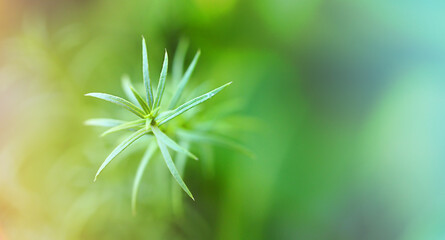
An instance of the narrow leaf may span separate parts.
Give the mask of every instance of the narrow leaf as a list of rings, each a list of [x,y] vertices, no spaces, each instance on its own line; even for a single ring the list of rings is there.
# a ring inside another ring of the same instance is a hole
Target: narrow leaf
[[[185,192],[194,200],[194,198],[192,194],[182,179],[175,166],[170,155],[166,146],[160,139],[160,136],[155,133],[154,132],[158,145],[158,146],[162,154],[167,166],[171,173],[174,178]],[[158,127],[154,126],[153,125],[153,129]]]
[[[152,158],[156,151],[157,147],[155,143],[153,141],[148,147],[142,158],[142,159],[137,169],[137,171],[134,179],[132,191],[132,208],[133,214],[136,214],[136,204],[139,187],[144,171],[150,160]]]
[[[133,87],[130,87],[130,89],[132,93],[141,107],[142,107],[146,114],[149,114],[150,110],[149,107],[145,101]]]
[[[144,126],[145,120],[146,119],[140,119],[138,120],[127,122],[111,128],[104,132],[101,136],[105,136],[112,133],[124,130],[135,129],[139,127]]]
[[[176,183],[172,181],[171,184],[172,207],[173,211],[176,215],[182,215],[183,211],[183,203],[182,198],[181,191]],[[179,174],[183,174],[187,157],[187,155],[183,153],[177,153],[174,158],[175,160],[174,162],[177,167]],[[179,145],[186,149],[190,147],[190,143],[187,141],[181,140]]]
[[[174,110],[173,109],[172,113],[163,119],[155,119],[159,122],[158,123],[159,126],[165,123],[179,115],[201,103],[211,98],[212,97],[224,88],[231,84],[233,82],[230,82],[226,84],[207,93],[189,101],[180,106]]]
[[[198,159],[195,155],[191,153],[186,149],[182,147],[173,140],[170,138],[165,134],[157,127],[153,126],[152,129],[153,133],[156,135],[157,139],[161,141],[166,145],[173,150],[177,152],[183,153],[187,155],[196,160],[198,160]]]
[[[159,107],[162,99],[165,87],[165,83],[168,69],[168,56],[167,51],[165,51],[165,55],[163,65],[161,72],[157,90],[156,99],[155,98],[153,109]]]
[[[159,114],[156,119],[163,119],[167,117],[174,112],[172,111],[174,110],[167,110],[169,111],[165,111],[160,113]]]
[[[175,85],[179,83],[180,79],[182,78],[184,62],[188,46],[188,41],[183,38],[180,40],[174,55],[172,71],[173,81]]]
[[[131,102],[140,107],[140,106],[136,104],[138,104],[137,100],[133,94],[131,90],[132,84],[130,78],[126,75],[124,75],[121,79],[121,84],[124,91],[125,95],[130,101]]]
[[[124,150],[130,145],[145,134],[146,134],[146,130],[145,129],[141,129],[131,135],[118,145],[105,160],[100,167],[97,172],[95,176],[94,180],[95,182],[98,176],[101,172],[117,155]]]
[[[201,164],[203,172],[206,174],[207,178],[213,178],[215,174],[215,169],[214,148],[210,143],[204,142],[199,144],[202,157],[202,159],[206,159],[203,162],[203,164]]]
[[[200,50],[198,50],[194,57],[192,61],[181,80],[178,86],[178,88],[176,92],[171,101],[169,109],[173,109],[178,103],[178,102],[180,99],[186,85],[195,67],[200,55]]]
[[[85,96],[89,96],[97,98],[113,103],[122,107],[128,110],[133,113],[142,118],[144,118],[144,112],[139,108],[132,103],[122,98],[108,94],[104,93],[87,93],[89,94],[85,94]]]
[[[153,102],[153,94],[150,81],[149,74],[149,67],[148,62],[147,51],[146,42],[144,37],[142,37],[143,61],[142,65],[143,71],[143,79],[146,92],[147,96],[146,95],[147,101],[149,106],[152,106]]]
[[[125,121],[113,119],[102,118],[98,118],[96,119],[90,119],[84,122],[85,125],[92,126],[108,127],[112,127],[125,123]]]
[[[234,140],[219,136],[211,135],[203,133],[199,133],[185,130],[180,129],[182,130],[177,131],[178,135],[182,138],[195,142],[210,143],[221,145],[231,148],[249,157],[250,158],[255,158],[255,154],[251,151],[242,145],[235,141]]]

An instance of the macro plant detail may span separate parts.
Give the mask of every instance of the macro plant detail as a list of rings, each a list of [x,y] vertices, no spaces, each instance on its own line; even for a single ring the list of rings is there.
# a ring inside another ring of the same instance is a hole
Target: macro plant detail
[[[143,83],[145,90],[145,96],[141,96],[133,86],[129,79],[124,78],[122,84],[125,92],[129,100],[116,96],[105,93],[89,93],[84,95],[107,101],[119,106],[136,115],[139,119],[131,121],[125,121],[114,119],[91,119],[85,122],[88,125],[110,127],[102,135],[102,136],[121,131],[129,131],[132,133],[114,149],[106,158],[99,168],[95,176],[94,181],[108,164],[119,154],[143,136],[147,135],[150,137],[146,152],[145,152],[139,165],[134,180],[132,192],[132,206],[134,211],[139,187],[143,173],[149,161],[154,155],[159,150],[172,176],[187,195],[194,200],[193,195],[183,180],[180,173],[171,156],[169,149],[177,153],[178,159],[183,159],[187,157],[197,160],[199,159],[187,149],[186,144],[179,144],[168,135],[165,129],[168,123],[191,109],[208,100],[233,82],[227,83],[211,91],[186,102],[178,107],[178,103],[182,96],[200,55],[200,51],[198,51],[184,74],[182,74],[182,67],[186,48],[179,46],[180,50],[176,52],[173,68],[173,77],[177,86],[168,105],[164,97],[169,61],[167,52],[166,50],[157,88],[155,94],[150,79],[146,43],[144,38],[142,38],[142,61]],[[200,136],[180,129],[173,128],[172,133],[196,138]]]

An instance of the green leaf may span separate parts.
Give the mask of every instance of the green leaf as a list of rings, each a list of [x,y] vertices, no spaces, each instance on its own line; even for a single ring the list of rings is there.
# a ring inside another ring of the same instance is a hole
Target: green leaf
[[[142,158],[142,159],[137,169],[137,171],[134,179],[132,191],[132,208],[133,214],[136,214],[136,204],[139,187],[144,171],[150,160],[152,158],[156,151],[157,147],[155,143],[153,141],[148,147]]]
[[[124,130],[135,129],[141,126],[144,126],[145,122],[145,119],[140,119],[138,120],[127,122],[111,128],[104,132],[101,136],[105,136],[112,133]]]
[[[104,93],[87,93],[89,94],[85,94],[85,96],[89,96],[97,98],[113,103],[122,107],[142,118],[144,118],[144,112],[139,108],[132,103],[122,98],[108,94]]]
[[[173,81],[175,85],[179,83],[180,79],[182,78],[184,62],[188,46],[189,43],[186,39],[182,38],[179,42],[179,43],[175,52],[174,58],[173,61],[173,69],[172,71]]]
[[[145,101],[133,87],[130,87],[130,89],[132,93],[141,107],[142,107],[146,114],[149,114],[150,112],[150,111],[149,107]]]
[[[101,172],[117,155],[124,150],[130,145],[145,134],[146,134],[146,132],[145,128],[143,128],[134,133],[127,138],[117,146],[105,160],[100,167],[97,172],[95,176],[94,181],[96,181],[98,176]]]
[[[175,109],[174,109],[172,113],[163,119],[156,119],[156,122],[157,120],[159,126],[165,123],[179,115],[201,103],[211,98],[212,97],[224,88],[231,84],[233,82],[229,82],[224,85],[198,97],[187,102]]]
[[[174,110],[167,110],[169,111],[165,111],[160,113],[159,114],[156,118],[157,119],[163,119],[167,117],[174,112],[172,111]]]
[[[180,99],[184,89],[195,67],[200,55],[200,50],[198,50],[194,57],[194,58],[186,71],[179,84],[176,92],[171,101],[169,109],[173,109],[178,103],[178,102]]]
[[[84,122],[85,125],[92,126],[108,127],[112,127],[125,123],[125,121],[114,119],[102,118],[98,118],[96,119],[90,119]]]
[[[172,181],[171,184],[171,188],[172,194],[171,192],[172,204],[173,212],[177,215],[182,215],[183,211],[183,203],[182,198],[181,191],[176,183]],[[177,153],[174,158],[175,160],[175,164],[177,167],[179,174],[183,174],[187,157],[187,155],[183,153]],[[186,149],[190,147],[190,143],[187,141],[181,140],[179,145]]]
[[[198,159],[195,155],[191,153],[186,149],[182,147],[173,140],[170,138],[165,134],[157,127],[152,127],[152,130],[154,134],[155,134],[157,139],[161,141],[168,146],[168,147],[177,152],[183,153],[187,155],[196,160],[198,160]]]
[[[154,102],[153,109],[159,107],[162,99],[165,87],[165,83],[168,69],[168,56],[167,51],[165,51],[165,55],[163,65],[161,72],[159,81],[157,91],[156,97]]]
[[[174,178],[185,192],[194,200],[194,198],[192,194],[182,179],[175,166],[170,155],[166,146],[163,141],[160,140],[161,136],[157,135],[158,131],[154,130],[157,132],[153,132],[156,138],[158,145],[159,148],[162,154],[167,166]],[[158,128],[157,127],[157,126],[153,126],[152,129]]]
[[[142,65],[143,71],[143,79],[146,92],[147,96],[147,102],[149,106],[152,106],[153,104],[153,94],[150,81],[149,74],[149,67],[148,62],[147,51],[146,42],[144,37],[142,37],[143,61]]]
[[[147,118],[145,123],[146,125],[146,129],[150,129],[151,127],[151,122],[154,121],[150,118]]]
[[[180,137],[194,142],[211,143],[226,146],[230,148],[234,149],[250,158],[255,158],[255,154],[251,151],[242,145],[233,140],[224,137],[202,133],[198,133],[181,129],[177,131],[177,132]]]
[[[133,94],[131,90],[132,84],[130,79],[127,75],[123,75],[121,79],[121,84],[123,89],[126,96],[130,101],[131,102],[135,104],[135,105],[138,104],[137,100]]]
[[[213,178],[215,174],[215,167],[214,150],[214,146],[211,145],[213,144],[203,142],[199,144],[200,154],[202,155],[202,159],[204,159],[203,164],[201,164],[203,171],[206,175],[207,178]]]

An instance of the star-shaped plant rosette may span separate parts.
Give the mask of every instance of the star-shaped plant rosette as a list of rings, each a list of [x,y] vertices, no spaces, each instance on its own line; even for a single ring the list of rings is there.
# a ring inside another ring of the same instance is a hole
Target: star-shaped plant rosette
[[[180,115],[211,98],[220,91],[232,83],[230,82],[225,84],[207,93],[193,99],[177,107],[177,104],[181,97],[200,55],[199,50],[196,54],[190,65],[178,83],[177,88],[170,102],[168,109],[162,111],[161,106],[163,98],[168,68],[168,55],[166,51],[157,89],[154,96],[150,80],[146,45],[144,37],[142,40],[142,53],[143,57],[142,61],[143,79],[146,95],[144,99],[135,89],[128,79],[123,82],[124,89],[132,102],[116,96],[104,93],[89,93],[85,95],[104,100],[115,104],[129,111],[139,117],[139,120],[129,121],[124,121],[112,119],[92,119],[85,122],[89,125],[111,127],[102,134],[105,135],[120,131],[130,131],[134,132],[118,145],[108,156],[99,168],[95,176],[94,181],[106,166],[120,153],[141,137],[145,135],[153,136],[156,140],[150,143],[145,153],[137,171],[133,187],[132,204],[134,209],[139,184],[141,180],[142,174],[152,155],[159,149],[171,174],[183,190],[194,200],[193,196],[181,177],[179,172],[174,163],[168,149],[175,151],[182,155],[185,155],[197,160],[197,157],[168,136],[160,127],[173,120]]]

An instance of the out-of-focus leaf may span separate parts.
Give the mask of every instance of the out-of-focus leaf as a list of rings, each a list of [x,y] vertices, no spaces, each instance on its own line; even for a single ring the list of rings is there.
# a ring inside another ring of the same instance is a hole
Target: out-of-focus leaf
[[[183,71],[184,61],[189,43],[186,39],[183,38],[180,40],[174,55],[172,71],[173,81],[175,85],[179,83],[179,82],[182,77]]]
[[[166,146],[163,141],[160,140],[160,136],[157,133],[153,132],[155,136],[160,150],[162,154],[167,166],[174,178],[185,192],[194,200],[194,198],[192,194],[182,179],[175,166],[173,162],[169,152]],[[157,127],[157,126],[153,126],[152,129],[158,128]],[[154,130],[157,132],[159,131]]]
[[[141,137],[145,134],[146,134],[146,130],[145,129],[141,129],[131,135],[118,145],[105,160],[100,167],[97,172],[95,176],[94,181],[96,181],[98,176],[101,172],[116,156],[130,145],[135,141]]]
[[[205,94],[191,100],[185,103],[172,111],[172,113],[163,119],[156,119],[158,122],[159,126],[165,123],[179,115],[190,109],[203,102],[204,102],[212,97],[224,88],[231,84],[233,82],[229,82],[220,87],[217,88]]]
[[[208,179],[213,179],[215,174],[215,164],[214,147],[212,143],[210,143],[200,142],[199,145],[200,155],[202,159],[203,160],[201,165],[202,167],[203,172]],[[191,140],[186,140],[189,141]]]
[[[149,145],[141,160],[136,173],[133,184],[132,193],[132,208],[133,214],[136,214],[136,204],[139,187],[144,171],[150,160],[156,152],[157,146],[155,142],[153,142],[149,144]]]
[[[255,158],[255,155],[248,149],[242,145],[233,140],[224,137],[211,135],[209,134],[194,132],[181,129],[177,131],[178,135],[182,138],[187,139],[193,142],[197,142],[210,143],[222,145],[229,147],[238,151],[242,153],[251,158]]]
[[[178,103],[180,99],[186,85],[195,67],[200,55],[200,50],[198,50],[194,57],[194,58],[188,68],[181,80],[178,86],[178,88],[173,97],[171,101],[169,109],[173,109]]]
[[[131,102],[140,107],[140,106],[136,104],[138,104],[137,100],[133,94],[131,90],[131,87],[133,87],[130,78],[126,75],[124,75],[121,79],[121,84],[123,89],[126,96],[130,101]]]
[[[144,111],[139,108],[132,103],[122,98],[108,94],[104,93],[87,93],[89,94],[85,94],[85,96],[89,96],[97,98],[113,103],[126,109],[133,113],[142,118],[144,118]]]
[[[115,119],[101,118],[97,118],[95,119],[90,119],[84,122],[85,125],[93,126],[108,127],[112,127],[125,123],[125,121]]]
[[[193,154],[186,149],[182,147],[173,140],[170,138],[165,134],[157,127],[152,127],[152,130],[155,135],[156,135],[157,139],[161,141],[174,151],[183,153],[187,155],[196,160],[198,160],[198,158]]]
[[[169,110],[167,111],[162,112],[158,115],[157,119],[161,119],[165,118],[174,112],[172,111],[174,110]]]
[[[139,127],[144,126],[145,120],[146,119],[140,119],[138,120],[127,122],[111,128],[106,131],[101,135],[104,136],[105,136],[112,133],[124,130],[135,129]]]
[[[168,69],[168,56],[167,51],[165,51],[165,55],[163,65],[160,76],[159,82],[158,84],[156,97],[154,102],[153,109],[159,107],[162,99],[165,87],[165,83]]]
[[[212,120],[201,122],[199,124],[195,124],[196,127],[194,129],[200,132],[212,131],[216,132],[225,133],[225,135],[229,135],[232,133],[246,132],[257,131],[261,129],[265,124],[260,121],[256,118],[247,116],[237,115],[232,115],[223,119],[213,118],[208,118]],[[206,119],[208,115],[205,115]]]

